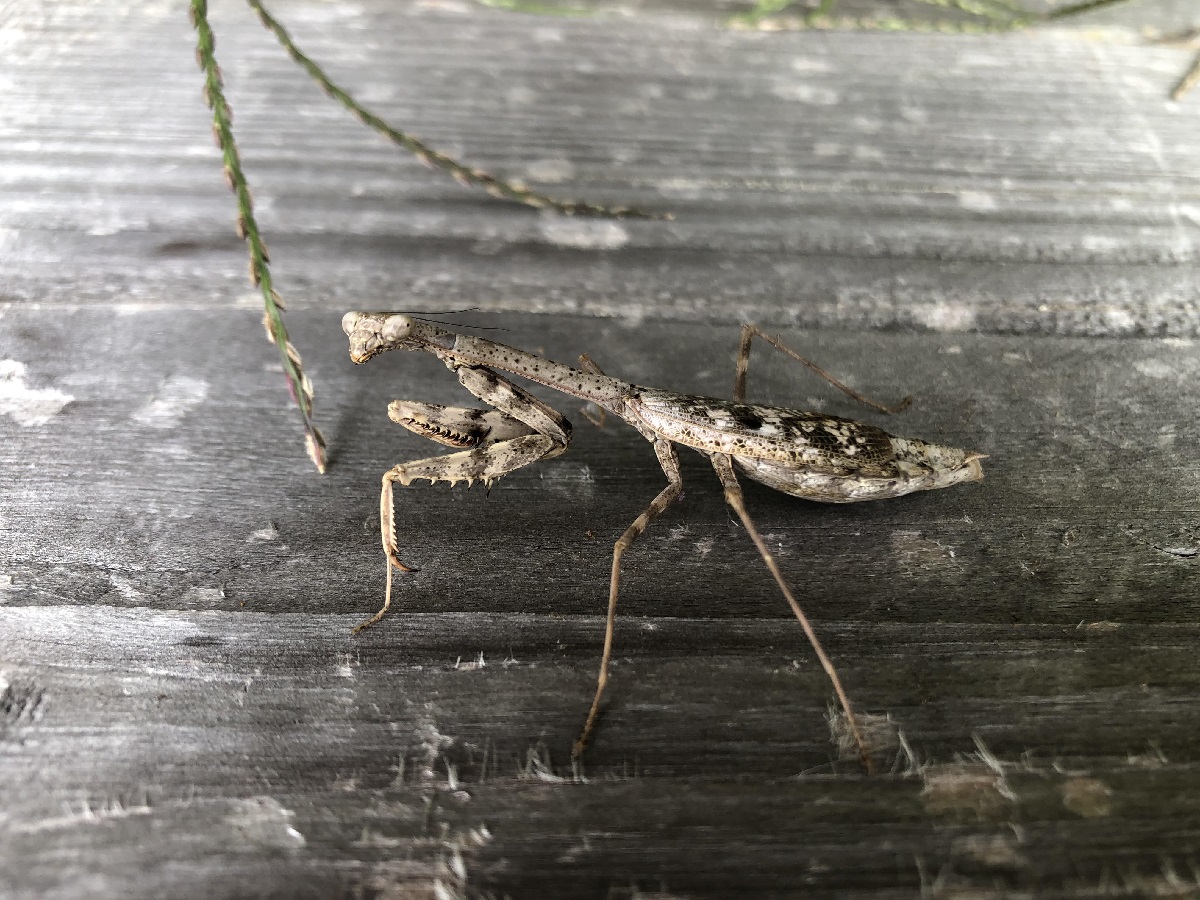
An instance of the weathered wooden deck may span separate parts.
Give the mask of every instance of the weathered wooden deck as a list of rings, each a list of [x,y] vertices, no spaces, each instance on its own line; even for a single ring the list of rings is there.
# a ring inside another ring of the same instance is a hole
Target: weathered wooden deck
[[[557,218],[466,191],[384,144],[318,93],[241,4],[218,2],[211,13],[243,153],[295,341],[313,378],[332,465],[323,478],[306,462],[273,349],[265,344],[203,104],[183,4],[35,4],[0,7],[0,582],[0,895],[7,897],[1067,897],[1200,895],[1200,500],[1196,264],[1200,216],[1200,99],[1164,100],[1192,56],[1186,47],[1139,44],[1137,22],[1177,31],[1198,23],[1188,2],[1109,10],[1071,28],[1003,36],[729,31],[717,21],[735,6],[633,5],[582,18],[537,17],[459,3],[279,2],[273,7],[302,47],[382,115],[471,162],[562,195],[673,210],[670,223]],[[509,342],[568,362],[583,351],[619,378],[678,390],[728,396],[739,322],[760,321],[865,392],[917,405],[883,423],[764,347],[750,376],[754,399],[867,418],[897,433],[988,452],[983,483],[876,504],[823,508],[748,485],[748,502],[869,722],[885,773],[869,779],[831,743],[828,683],[702,458],[683,453],[687,495],[627,555],[613,679],[598,737],[581,774],[567,758],[593,689],[612,541],[663,484],[651,447],[624,424],[589,425],[575,400],[538,390],[577,424],[569,454],[507,477],[490,494],[421,487],[398,495],[402,547],[421,572],[398,580],[398,612],[357,639],[349,629],[378,606],[384,576],[375,518],[380,473],[432,447],[386,420],[389,399],[470,400],[436,360],[391,354],[354,368],[337,323],[350,308],[455,309]]]

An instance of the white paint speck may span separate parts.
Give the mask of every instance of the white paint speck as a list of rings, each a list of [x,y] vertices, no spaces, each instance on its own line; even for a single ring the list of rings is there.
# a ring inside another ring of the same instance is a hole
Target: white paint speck
[[[132,418],[140,424],[155,428],[167,429],[175,427],[190,410],[202,402],[207,395],[209,385],[205,381],[187,376],[173,375],[162,384],[157,393],[133,414]]]
[[[996,210],[998,205],[993,195],[983,191],[965,190],[958,193],[958,199],[962,208],[977,212],[987,212]]]
[[[1091,252],[1102,253],[1110,252],[1121,249],[1123,245],[1122,240],[1116,237],[1107,235],[1084,235],[1081,240],[1081,245],[1083,249]]]
[[[1179,374],[1177,369],[1160,360],[1144,360],[1133,363],[1135,370],[1141,374],[1151,378],[1160,379],[1165,379]]]
[[[831,72],[832,68],[828,61],[822,58],[817,58],[804,56],[794,57],[791,64],[791,68],[798,73],[822,73]]]
[[[853,149],[853,156],[856,160],[865,161],[885,161],[885,155],[882,150],[877,147],[866,145],[856,145]]]
[[[267,527],[254,531],[246,538],[246,542],[269,542],[278,540],[280,536],[278,531],[273,523],[269,523]]]
[[[1002,56],[976,51],[965,51],[958,57],[958,65],[964,68],[986,68],[990,69],[1001,68],[1007,68],[1013,64],[1010,57],[1006,55]]]
[[[75,397],[53,388],[30,388],[25,381],[27,366],[16,360],[0,360],[0,416],[7,414],[21,427],[33,427],[45,424]]]
[[[344,3],[340,4],[306,6],[297,8],[295,20],[315,25],[351,25],[364,18],[364,11],[361,5],[356,3]]]
[[[547,158],[531,162],[526,168],[526,176],[535,181],[546,183],[561,183],[572,179],[575,174],[575,168],[569,160],[562,158]]]
[[[697,200],[708,196],[712,189],[710,184],[700,179],[681,177],[663,178],[658,184],[658,189],[662,194],[676,198]]]
[[[392,83],[373,83],[356,88],[355,98],[365,106],[383,105],[393,101],[397,93],[396,85]]]
[[[1107,326],[1114,332],[1132,332],[1137,327],[1137,322],[1133,315],[1127,310],[1123,309],[1110,309],[1104,311],[1103,318]]]
[[[536,91],[524,85],[516,85],[508,89],[505,95],[506,103],[511,106],[525,106],[533,104],[539,97]]]
[[[540,220],[540,228],[542,235],[550,244],[577,249],[600,250],[614,250],[623,246],[629,241],[629,234],[619,223],[610,221],[565,218],[548,215]]]
[[[280,850],[295,849],[305,845],[305,837],[289,823],[294,814],[273,798],[265,796],[257,796],[233,801],[231,810],[226,817],[226,823],[237,846],[253,849],[275,849]]]
[[[780,99],[811,105],[828,106],[836,105],[840,99],[839,93],[829,88],[805,83],[786,82],[780,81],[773,86],[772,93]]]
[[[416,5],[416,9],[425,9],[461,15],[466,15],[473,12],[473,4],[462,2],[456,2],[456,0],[420,0]]]
[[[916,321],[930,330],[942,332],[965,331],[973,327],[976,321],[976,313],[972,307],[964,303],[944,301],[914,306],[911,310],[911,314]]]

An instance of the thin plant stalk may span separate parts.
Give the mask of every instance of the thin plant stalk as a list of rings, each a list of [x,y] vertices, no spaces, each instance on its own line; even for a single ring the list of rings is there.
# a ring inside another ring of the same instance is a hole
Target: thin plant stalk
[[[1012,5],[994,0],[918,0],[925,4],[954,10],[983,19],[1000,30],[1020,28],[1032,22],[1037,16],[1028,11]]]
[[[546,208],[565,215],[588,215],[615,218],[633,218],[668,220],[674,217],[669,213],[648,212],[626,206],[606,206],[583,201],[557,199],[532,190],[521,184],[496,177],[480,169],[468,166],[448,155],[434,149],[406,132],[397,129],[361,105],[345,90],[333,82],[317,64],[297,47],[286,30],[265,8],[260,0],[247,0],[266,28],[271,31],[292,59],[309,74],[328,95],[340,103],[363,123],[414,155],[426,165],[445,171],[465,186],[478,186],[492,196],[514,201],[537,208]]]
[[[1062,7],[1047,13],[1042,17],[1047,20],[1055,20],[1088,13],[1113,6],[1130,2],[1130,0],[1085,0],[1081,2]]]
[[[1046,12],[1037,12],[1027,9],[1014,0],[913,0],[924,4],[957,11],[975,17],[967,21],[926,21],[893,17],[837,17],[832,14],[837,0],[820,0],[818,5],[793,18],[773,18],[793,4],[794,0],[757,0],[753,8],[729,17],[727,24],[736,27],[751,27],[766,30],[837,30],[929,32],[975,35],[1008,32],[1080,16],[1128,3],[1133,0],[1083,0]],[[1170,98],[1177,102],[1200,84],[1200,55],[1171,89]]]
[[[204,97],[213,114],[213,134],[223,157],[225,176],[236,198],[238,210],[237,232],[246,241],[250,258],[250,280],[261,290],[265,309],[263,322],[269,340],[277,346],[290,391],[303,419],[306,452],[322,474],[326,467],[324,440],[313,421],[313,385],[304,373],[299,353],[290,341],[282,317],[283,301],[273,287],[269,266],[269,257],[254,216],[252,199],[231,127],[231,111],[224,97],[222,78],[215,58],[214,37],[207,18],[207,0],[191,0],[191,19],[197,34],[197,60],[204,76]]]
[[[1086,14],[1132,1],[1128,0],[1084,0],[1044,13],[1028,10],[1013,0],[914,0],[924,4],[959,11],[975,18],[967,21],[926,21],[889,16],[881,17],[839,17],[832,15],[835,0],[821,0],[820,6],[795,19],[774,20],[770,17],[791,5],[792,0],[758,0],[753,10],[730,17],[729,24],[758,26],[765,29],[894,31],[981,34],[1012,31]]]
[[[1177,102],[1183,99],[1183,97],[1200,83],[1200,55],[1198,55],[1189,69],[1176,84],[1172,90],[1170,95],[1172,100]]]

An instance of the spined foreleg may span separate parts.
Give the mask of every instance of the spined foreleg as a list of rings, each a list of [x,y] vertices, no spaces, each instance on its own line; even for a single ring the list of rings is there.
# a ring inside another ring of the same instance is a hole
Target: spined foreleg
[[[457,408],[404,400],[397,400],[388,405],[388,413],[391,420],[415,433],[447,446],[458,448],[472,448],[518,437],[537,433],[534,428],[497,409]]]
[[[557,456],[568,448],[572,427],[560,414],[515,384],[485,367],[452,366],[464,386],[481,399],[497,407],[492,412],[443,407],[398,400],[388,407],[392,418],[411,430],[452,446],[471,446],[465,451],[398,464],[383,475],[380,502],[381,539],[388,565],[384,604],[373,617],[355,628],[356,633],[379,621],[390,609],[393,569],[413,570],[398,559],[394,517],[393,485],[409,486],[414,480],[445,481],[452,485],[464,481],[470,484],[480,481],[489,486],[501,476],[536,461]]]

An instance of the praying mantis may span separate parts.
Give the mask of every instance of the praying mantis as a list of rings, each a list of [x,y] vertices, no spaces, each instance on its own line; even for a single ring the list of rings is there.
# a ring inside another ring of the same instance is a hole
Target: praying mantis
[[[871,756],[841,679],[746,508],[737,473],[794,496],[830,504],[882,499],[981,480],[984,454],[893,436],[878,427],[840,417],[745,403],[745,384],[752,341],[755,336],[806,366],[855,399],[884,413],[898,412],[910,405],[911,397],[894,407],[881,406],[845,385],[756,326],[743,325],[737,360],[733,402],[639,386],[608,376],[585,355],[576,369],[484,338],[449,331],[431,322],[398,312],[349,312],[341,319],[353,362],[360,364],[387,350],[425,350],[443,361],[467,390],[492,408],[484,410],[397,400],[388,405],[389,418],[409,430],[459,451],[396,465],[383,475],[380,502],[380,529],[387,570],[384,604],[375,615],[355,628],[356,633],[380,621],[391,606],[393,570],[414,571],[399,560],[394,518],[393,485],[408,486],[416,480],[491,484],[506,474],[534,462],[559,456],[567,450],[573,428],[564,416],[498,372],[503,371],[584,400],[628,423],[652,444],[668,483],[614,543],[604,643],[595,694],[571,756],[578,761],[592,736],[609,676],[622,554],[683,491],[675,444],[692,447],[710,460],[723,487],[725,499],[738,516],[802,628],[833,687],[866,770],[872,771]]]

